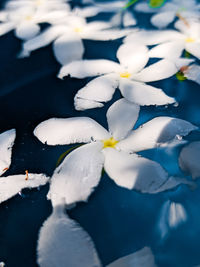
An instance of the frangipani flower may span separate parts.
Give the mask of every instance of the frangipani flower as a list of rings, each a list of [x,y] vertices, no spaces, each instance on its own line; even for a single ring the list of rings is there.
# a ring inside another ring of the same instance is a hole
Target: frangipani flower
[[[6,177],[0,177],[0,203],[5,201],[7,200],[18,193],[24,188],[33,188],[47,183],[49,179],[44,175],[42,174],[28,174],[27,172],[27,176],[23,175],[13,175]],[[7,131],[0,134],[0,175],[1,175],[6,171],[8,170],[11,163],[11,159],[12,147],[13,146],[16,134],[15,129],[14,129]]]
[[[179,158],[179,164],[182,170],[190,173],[193,179],[199,178],[200,176],[200,166],[199,162],[200,152],[200,141],[195,141],[184,147],[181,151]]]
[[[124,99],[120,99],[109,108],[107,114],[109,132],[92,119],[85,117],[79,117],[63,119],[52,118],[39,124],[34,131],[35,136],[42,142],[51,145],[62,145],[76,143],[88,143],[70,153],[58,168],[54,171],[48,196],[51,199],[53,206],[58,205],[64,200],[67,206],[79,201],[86,201],[94,189],[99,183],[103,166],[108,175],[118,185],[130,189],[135,189],[144,192],[153,193],[165,190],[175,186],[182,182],[175,178],[169,179],[168,174],[158,163],[142,157],[136,154],[136,152],[157,147],[158,146],[171,141],[178,135],[183,136],[196,129],[192,124],[186,121],[169,117],[157,117],[146,123],[136,130],[132,131],[133,126],[137,120],[139,112],[139,106],[131,103]]]
[[[166,60],[162,60],[145,68],[145,66],[149,59],[147,47],[137,43],[133,44],[128,43],[128,44],[121,45],[117,52],[117,57],[120,63],[108,60],[89,60],[75,61],[67,65],[62,67],[58,76],[60,78],[69,74],[71,77],[82,78],[94,76],[100,76],[89,82],[86,86],[79,90],[75,98],[75,109],[80,110],[104,106],[102,102],[108,102],[112,97],[117,87],[119,88],[123,97],[132,102],[141,105],[162,105],[174,103],[175,99],[166,95],[162,90],[146,84],[145,82],[155,81],[167,78],[175,74],[178,70],[173,62]]]
[[[157,13],[151,17],[151,23],[156,27],[160,28],[164,28],[174,21],[176,17],[189,18],[199,18],[200,16],[200,5],[195,2],[197,1],[193,0],[189,0],[191,1],[185,0],[174,0],[170,1],[166,1],[165,5],[159,8],[151,8],[148,3],[140,2],[135,6],[135,10],[140,12],[153,13]]]
[[[175,27],[180,31],[171,30],[167,30],[161,31],[157,30],[153,31],[139,31],[129,35],[123,42],[129,42],[133,43],[136,41],[143,44],[148,45],[158,45],[154,47],[149,51],[149,57],[162,58],[169,58],[175,61],[180,57],[184,49],[192,55],[200,60],[200,24],[198,21],[188,20],[180,20],[175,23]]]
[[[84,52],[84,48],[83,44],[82,39],[99,40],[111,40],[115,39],[120,38],[129,33],[131,30],[117,30],[107,29],[111,26],[109,23],[98,21],[87,23],[85,19],[77,16],[71,15],[60,23],[60,25],[56,25],[47,29],[47,30],[36,37],[24,43],[23,48],[22,55],[26,56],[30,54],[30,52],[39,48],[47,45],[54,41],[53,46],[54,54],[57,60],[60,64],[64,65],[74,60],[78,60],[82,58]]]
[[[25,40],[31,39],[35,36],[40,32],[40,28],[39,24],[45,22],[49,23],[53,23],[57,20],[63,17],[66,17],[66,14],[68,14],[68,9],[59,11],[57,10],[48,11],[48,10],[36,8],[30,6],[24,7],[8,10],[6,14],[6,17],[0,25],[0,36],[7,33],[12,30],[15,30],[15,35],[19,38]]]

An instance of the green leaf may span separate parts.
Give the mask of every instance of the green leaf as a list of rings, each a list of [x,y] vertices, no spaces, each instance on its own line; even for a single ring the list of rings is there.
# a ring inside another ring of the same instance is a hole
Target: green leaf
[[[81,144],[79,145],[75,145],[77,146],[72,147],[63,153],[61,154],[56,163],[56,168],[57,168],[68,154],[75,149],[83,145]]]
[[[167,0],[149,0],[149,6],[152,8],[158,8],[162,6],[165,2]]]
[[[140,0],[129,0],[127,4],[122,8],[125,9],[126,9],[132,5],[139,1]]]
[[[184,56],[184,57],[189,58],[191,57],[191,54],[189,52],[185,51]]]
[[[183,81],[187,79],[181,71],[180,71],[176,73],[176,77],[179,81]]]

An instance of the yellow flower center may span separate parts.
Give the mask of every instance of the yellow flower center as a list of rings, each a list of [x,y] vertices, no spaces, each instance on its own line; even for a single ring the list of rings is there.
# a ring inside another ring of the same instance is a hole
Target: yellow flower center
[[[194,39],[190,37],[189,37],[184,40],[188,43],[196,42],[195,41],[195,39]]]
[[[111,138],[104,140],[102,140],[104,146],[102,147],[105,148],[109,148],[107,147],[111,148],[115,148],[116,144],[120,141],[115,140],[112,136]]]
[[[29,21],[32,20],[32,16],[28,15],[25,17],[25,20]]]
[[[132,75],[128,72],[122,72],[121,74],[120,72],[120,77],[123,78],[128,78]]]
[[[83,31],[83,28],[79,27],[75,27],[74,30],[75,32],[79,33]]]

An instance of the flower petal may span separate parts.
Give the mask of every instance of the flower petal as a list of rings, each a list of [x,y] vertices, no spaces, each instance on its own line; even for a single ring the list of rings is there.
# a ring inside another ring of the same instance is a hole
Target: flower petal
[[[40,28],[39,25],[38,25],[34,23],[28,22],[29,23],[25,22],[27,23],[23,23],[18,26],[17,27],[15,33],[17,37],[21,39],[26,40],[30,39],[34,37],[40,32]]]
[[[87,60],[75,61],[62,67],[58,75],[59,78],[63,78],[65,76],[70,75],[71,77],[82,78],[96,76],[108,73],[116,72],[120,72],[121,69],[119,64],[113,61],[107,60],[99,59],[97,60]]]
[[[72,33],[64,35],[63,35],[56,40],[55,41],[53,44],[53,49],[54,55],[57,61],[62,65],[64,65],[76,60],[81,60],[83,56],[84,51],[84,47],[82,42],[79,36],[76,34],[72,32]]]
[[[12,197],[21,191],[22,189],[27,188],[33,188],[38,187],[42,185],[44,185],[50,180],[43,174],[29,174],[28,176],[28,180],[25,180],[25,175],[14,175],[6,177],[1,177],[0,180],[0,189],[1,187],[0,194],[0,203],[5,201]]]
[[[140,250],[126,256],[120,258],[105,267],[139,267],[143,266],[148,267],[156,267],[154,257],[150,248],[146,247],[144,247],[144,248]]]
[[[16,137],[16,133],[15,129],[11,129],[11,130],[6,131],[0,134],[0,175],[2,175],[9,167],[11,163],[12,147],[14,143],[14,141]]]
[[[92,142],[94,143],[87,144],[80,147],[71,152],[64,160],[62,164],[54,171],[48,196],[51,199],[53,206],[60,204],[60,202],[64,200],[66,205],[70,205],[80,201],[86,201],[94,190],[94,189],[98,184],[100,180],[104,159],[104,157],[101,151],[103,146],[103,142]]]
[[[84,39],[95,40],[104,41],[113,40],[121,38],[125,36],[131,32],[131,29],[125,29],[121,30],[113,29],[107,29],[105,30],[94,31],[88,32],[90,31],[85,32],[85,34],[82,34],[82,38]]]
[[[159,13],[152,16],[151,18],[151,22],[155,27],[160,28],[164,28],[168,26],[175,18],[175,12],[173,9],[172,11],[162,12]]]
[[[59,26],[54,26],[56,27],[51,27],[46,30],[42,33],[32,39],[29,40],[25,42],[24,41],[22,55],[29,52],[36,50],[39,48],[44,47],[48,45],[52,42],[59,36],[63,33],[63,27]]]
[[[144,193],[153,193],[167,180],[168,176],[166,172],[158,163],[142,157],[136,154],[129,154],[125,152],[110,148],[107,148],[103,150],[105,157],[105,161],[104,166],[105,170],[111,179],[113,179],[117,185],[130,189],[134,189]]]
[[[183,148],[180,154],[179,159],[179,164],[182,170],[183,170],[190,173],[193,179],[200,177],[200,166],[199,162],[200,154],[200,141],[195,141],[197,142],[193,142]]]
[[[130,101],[139,105],[163,105],[170,104],[175,102],[175,99],[171,97],[168,97],[162,90],[149,85],[147,85],[141,82],[133,81],[132,81],[128,79],[122,79],[121,78],[119,87],[122,94],[126,99]]]
[[[114,138],[114,139],[119,140],[124,139],[133,128],[138,117],[140,108],[139,107],[139,106],[134,104],[130,102],[125,99],[121,99],[113,103],[108,110],[106,115],[108,123],[109,131]]]
[[[124,42],[130,42],[134,43],[136,40],[138,44],[139,43],[147,45],[153,45],[163,43],[165,42],[184,38],[184,35],[174,30],[151,30],[149,31],[143,30],[139,31],[135,31],[135,32],[128,35],[124,40]]]
[[[150,50],[149,52],[149,56],[155,58],[168,58],[174,60],[175,60],[180,57],[184,49],[184,42],[180,41],[174,41],[172,42],[167,42],[163,44],[158,45]]]
[[[38,256],[37,261],[40,267],[63,267],[70,266],[77,267],[81,265],[83,267],[87,267],[91,266],[100,267],[101,265],[93,242],[87,232],[82,229],[77,223],[69,218],[62,209],[59,205],[58,207],[54,208],[53,212],[50,217],[46,220],[40,230],[38,242],[37,251]]]
[[[200,59],[200,42],[196,42],[192,43],[186,43],[185,46],[185,50],[191,54],[195,57],[198,57],[196,58]]]
[[[137,152],[135,151],[140,151],[157,147],[163,143],[169,142],[178,136],[186,136],[189,132],[197,129],[197,127],[188,122],[184,120],[179,119],[170,117],[164,117],[160,116],[162,117],[157,117],[149,121],[142,125],[136,130],[131,133],[125,140],[120,141],[117,145],[118,148],[123,150]]]
[[[4,23],[0,23],[0,36],[1,36],[7,33],[15,28],[15,25],[11,22],[2,22]]]
[[[163,59],[158,62],[151,65],[145,68],[140,72],[134,75],[133,78],[144,82],[149,82],[156,81],[168,78],[168,77],[172,76],[177,72],[177,68],[175,64],[171,61],[166,59]]]
[[[124,27],[127,27],[136,25],[137,23],[136,19],[132,12],[130,12],[126,11],[123,17],[123,23]]]
[[[82,110],[90,108],[98,107],[102,107],[104,105],[103,104],[99,102],[106,102],[110,100],[111,100],[116,88],[118,87],[118,76],[114,74],[109,74],[98,77],[87,84],[86,86],[79,90],[75,97],[75,106],[77,110]]]
[[[184,76],[188,79],[194,81],[200,85],[200,66],[195,64],[191,64],[193,65],[190,65],[186,71],[184,71]]]
[[[36,127],[34,131],[34,135],[43,143],[47,143],[49,145],[62,145],[76,143],[86,143],[92,140],[98,140],[105,139],[110,137],[108,131],[99,124],[91,118],[83,117],[75,117],[73,118],[68,118],[64,119],[60,118],[52,118],[41,123]]]
[[[141,44],[133,43],[135,44],[129,43],[125,43],[120,46],[117,52],[117,57],[120,63],[123,67],[128,69],[128,72],[133,73],[135,73],[142,70],[147,63],[149,59],[148,51],[147,47]]]

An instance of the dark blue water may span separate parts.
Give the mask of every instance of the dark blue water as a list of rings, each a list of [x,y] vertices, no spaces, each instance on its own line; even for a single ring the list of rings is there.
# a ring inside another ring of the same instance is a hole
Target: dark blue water
[[[103,264],[107,264],[119,257],[135,251],[145,246],[150,246],[155,254],[157,265],[163,267],[190,267],[200,263],[200,191],[199,187],[192,191],[184,185],[172,191],[155,195],[144,194],[118,187],[105,173],[98,187],[89,199],[88,203],[81,203],[75,208],[69,212],[71,218],[79,222],[82,227],[91,235]],[[13,149],[12,164],[6,175],[24,173],[27,168],[31,172],[52,174],[59,156],[71,146],[47,146],[40,143],[32,134],[34,128],[41,122],[52,117],[90,116],[106,127],[105,115],[108,108],[114,101],[120,98],[120,94],[118,90],[112,101],[106,104],[104,108],[80,112],[75,111],[73,105],[73,98],[77,91],[87,83],[89,79],[80,80],[67,78],[62,81],[55,77],[60,67],[53,57],[51,45],[32,53],[30,57],[25,59],[17,59],[16,55],[20,52],[21,41],[15,38],[12,32],[0,38],[0,132],[13,128],[17,128],[17,137]],[[7,267],[36,267],[36,243],[39,230],[43,222],[51,213],[51,204],[46,199],[48,185],[39,189],[24,190],[22,196],[19,195],[0,205],[0,261],[4,261]],[[171,106],[167,107],[142,107],[139,119],[136,126],[156,116],[164,115],[178,117],[189,121],[200,126],[200,86],[190,81],[180,82],[174,77],[154,84],[163,89],[169,95],[175,97],[179,103],[178,107]],[[188,221],[178,228],[171,231],[166,239],[162,240],[159,235],[158,227],[160,208],[167,199],[178,201],[183,204],[188,214]],[[172,175],[178,175],[182,174],[177,161],[181,146],[169,152],[165,149],[146,151],[143,155],[159,162]],[[85,58],[100,58],[115,59],[116,51],[122,40],[117,40],[110,42],[103,42],[85,41]],[[147,28],[153,27],[149,24],[149,15],[143,15],[137,16],[140,24]],[[186,139],[190,141],[200,140],[200,133],[191,133]]]

